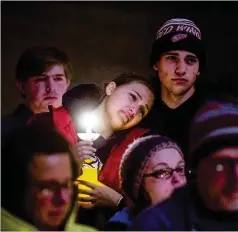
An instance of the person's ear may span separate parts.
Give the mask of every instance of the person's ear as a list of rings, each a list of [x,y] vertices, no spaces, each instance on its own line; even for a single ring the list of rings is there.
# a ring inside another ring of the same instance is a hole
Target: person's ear
[[[26,96],[25,88],[24,83],[20,82],[17,81],[16,84],[16,86],[19,91],[21,95],[22,96]]]
[[[153,66],[154,71],[158,71],[158,66],[157,61]]]
[[[107,95],[111,95],[115,90],[117,86],[116,87],[116,83],[112,81],[112,82],[109,83],[106,87],[106,93]]]
[[[68,78],[67,80],[67,89],[68,89],[71,83],[71,82]]]
[[[201,75],[200,74],[200,71],[198,71],[197,76]]]

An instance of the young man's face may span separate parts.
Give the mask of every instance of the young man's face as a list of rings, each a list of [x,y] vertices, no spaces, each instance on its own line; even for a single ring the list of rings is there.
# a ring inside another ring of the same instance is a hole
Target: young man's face
[[[158,62],[153,66],[154,70],[158,72],[158,77],[162,85],[162,89],[169,94],[176,96],[182,96],[186,94],[190,90],[194,87],[194,84],[199,73],[199,61],[196,55],[190,52],[186,51],[181,51],[175,50],[163,54],[160,58]]]
[[[48,112],[48,105],[51,105],[56,108],[62,106],[62,96],[66,91],[70,83],[70,81],[66,78],[63,66],[61,65],[54,65],[45,72],[38,76],[31,77],[23,84],[17,84],[20,90],[26,97],[27,103],[33,112],[35,113]]]
[[[50,230],[57,229],[61,225],[67,214],[72,204],[73,185],[72,182],[72,169],[68,153],[57,153],[49,155],[45,154],[37,154],[33,159],[29,166],[29,182],[26,196],[25,203],[26,210],[30,216],[34,224],[38,228],[46,230]]]
[[[200,195],[208,208],[215,210],[222,211],[238,211],[238,147],[228,147],[219,150],[205,158],[201,161],[198,167],[197,174],[198,191]]]

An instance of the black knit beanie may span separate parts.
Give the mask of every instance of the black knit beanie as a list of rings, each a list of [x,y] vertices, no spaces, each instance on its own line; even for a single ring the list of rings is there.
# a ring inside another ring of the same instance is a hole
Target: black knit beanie
[[[156,35],[156,39],[153,44],[151,56],[150,60],[152,68],[159,59],[162,54],[169,51],[176,50],[183,50],[188,51],[194,53],[198,57],[200,64],[200,71],[204,71],[206,61],[205,50],[204,45],[201,39],[201,34],[200,30],[193,21],[186,19],[179,18],[175,18],[167,21],[165,23],[158,31]]]

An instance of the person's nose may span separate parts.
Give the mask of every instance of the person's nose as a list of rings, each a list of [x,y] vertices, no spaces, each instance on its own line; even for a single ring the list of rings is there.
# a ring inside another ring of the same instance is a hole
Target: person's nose
[[[187,69],[187,65],[186,65],[185,61],[181,60],[177,62],[176,69],[176,73],[178,76],[182,76],[185,75]]]
[[[140,111],[141,107],[142,107],[140,103],[136,103],[138,104],[134,104],[134,105],[130,107],[130,112],[133,116],[134,118]]]
[[[183,186],[186,182],[186,181],[185,177],[180,176],[176,171],[174,171],[171,178],[173,179],[171,179],[172,185],[175,187],[173,188],[178,188]]]
[[[49,77],[46,82],[46,90],[47,92],[51,92],[53,90],[54,86],[54,82],[53,78],[51,78]]]
[[[68,204],[70,201],[70,199],[71,195],[69,190],[67,189],[62,189],[58,190],[55,194],[54,199],[54,205],[56,206],[60,206]]]
[[[132,117],[133,118],[136,114],[137,110],[136,109],[136,105],[135,107],[134,105],[130,107],[129,110],[130,114]]]

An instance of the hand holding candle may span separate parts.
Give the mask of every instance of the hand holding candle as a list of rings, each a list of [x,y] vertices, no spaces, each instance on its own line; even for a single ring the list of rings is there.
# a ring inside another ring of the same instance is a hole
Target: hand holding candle
[[[87,181],[92,183],[98,185],[102,186],[103,184],[102,183],[98,181],[98,172],[102,165],[99,159],[95,155],[96,149],[92,147],[93,143],[91,142],[95,140],[101,135],[98,133],[96,133],[92,131],[93,126],[95,126],[97,119],[92,113],[90,114],[86,113],[80,117],[80,123],[84,125],[85,127],[85,133],[77,133],[77,134],[82,141],[78,143],[82,146],[78,146],[78,151],[81,151],[81,154],[87,152],[88,152],[87,157],[84,161],[82,169],[82,175],[77,179],[80,180]],[[90,190],[90,187],[87,186],[82,184],[79,184],[78,186],[80,190]],[[90,200],[89,202],[80,202],[80,206],[85,207],[89,207],[91,204]],[[79,194],[79,197],[85,197],[89,199],[90,196],[85,194]]]
[[[98,138],[100,134],[98,133],[92,132],[92,128],[97,124],[97,120],[96,116],[91,113],[85,112],[87,113],[85,113],[79,117],[79,124],[85,128],[85,132],[83,132],[77,133],[77,134],[81,140],[76,146],[77,154],[77,155],[76,159],[80,162],[81,162],[86,159],[90,158],[90,157],[95,155],[96,150],[93,146],[93,141],[97,139]]]

